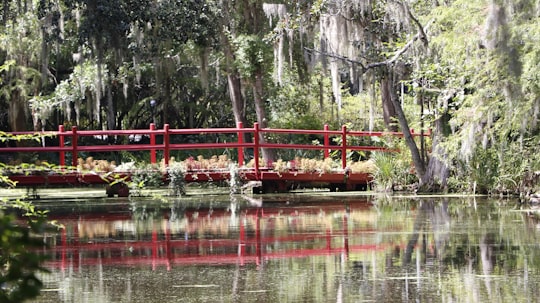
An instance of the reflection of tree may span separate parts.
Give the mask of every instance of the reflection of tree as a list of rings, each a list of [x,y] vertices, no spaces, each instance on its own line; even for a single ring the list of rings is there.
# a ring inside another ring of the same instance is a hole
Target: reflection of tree
[[[490,276],[493,271],[495,260],[494,250],[495,244],[495,238],[494,234],[490,233],[484,233],[481,238],[479,245],[480,256],[481,260],[482,268],[482,272],[484,276],[484,280],[486,287],[487,292],[490,297],[492,293],[491,289]]]
[[[428,242],[427,241],[428,234],[432,234],[434,241],[434,255],[440,255],[443,251],[446,244],[449,238],[449,234],[450,218],[448,212],[448,201],[445,201],[438,203],[433,200],[426,201],[421,201],[420,206],[417,210],[417,215],[413,227],[413,231],[408,241],[406,246],[403,260],[404,264],[410,264],[412,260],[412,254],[414,249],[417,244],[421,234],[423,235],[421,245],[422,259],[426,258]],[[431,233],[427,228],[431,225]]]
[[[506,201],[484,200],[471,198],[451,199],[432,198],[411,200],[394,198],[391,203],[377,202],[377,207],[380,212],[378,227],[388,226],[398,219],[409,232],[401,241],[402,245],[395,245],[392,250],[385,250],[385,261],[373,262],[370,269],[381,283],[366,282],[366,288],[382,295],[372,297],[379,301],[402,301],[407,300],[428,301],[434,298],[434,284],[437,296],[444,295],[449,301],[462,302],[474,302],[487,301],[494,302],[521,301],[520,299],[538,297],[538,291],[531,276],[537,277],[540,260],[537,223],[522,212],[515,211],[515,202],[510,200]],[[385,292],[384,289],[392,289],[402,294],[400,299],[393,293]],[[365,281],[364,275],[356,274],[357,279]]]
[[[410,237],[407,243],[404,256],[404,264],[410,264],[412,257],[412,253],[417,243],[420,236],[420,233],[424,231],[426,224],[426,214],[428,206],[428,203],[422,203],[420,208],[418,211],[413,228],[413,232]]]
[[[377,208],[351,207],[344,229],[344,209],[318,205],[316,211],[311,207],[293,207],[280,204],[272,213],[265,200],[263,207],[266,213],[259,218],[261,237],[272,241],[262,241],[263,267],[251,262],[206,266],[175,263],[168,269],[157,267],[158,276],[136,267],[130,268],[135,274],[128,275],[124,270],[122,276],[129,276],[134,287],[127,283],[101,289],[95,277],[105,276],[108,280],[101,282],[121,280],[105,267],[82,268],[94,276],[89,282],[72,275],[72,292],[82,289],[107,302],[125,302],[116,296],[129,294],[134,302],[164,302],[166,298],[138,299],[157,289],[162,293],[183,291],[189,299],[196,300],[203,296],[211,301],[238,302],[243,301],[276,302],[356,302],[363,301],[386,302],[523,302],[540,296],[540,290],[536,287],[540,270],[540,251],[538,247],[536,222],[523,222],[530,218],[506,205],[492,201],[475,204],[468,200],[431,198],[411,200],[395,198],[387,203],[377,202]],[[230,200],[228,204],[210,209],[182,203],[162,206],[164,218],[147,221],[149,227],[166,227],[171,240],[182,243],[173,247],[172,256],[194,253],[198,258],[213,254],[238,255],[240,240],[227,247],[198,245],[189,251],[183,245],[195,240],[240,239],[240,221],[245,231],[246,256],[255,256],[256,208],[244,208],[239,195],[239,201]],[[344,235],[348,236],[350,251],[345,259],[342,254],[319,255],[306,255],[306,251],[321,248],[343,249]],[[128,257],[141,256],[151,260],[152,250],[145,254],[136,250]],[[212,286],[205,288],[186,289],[178,287],[186,284]],[[160,257],[166,252],[162,240],[158,245]],[[146,240],[153,230],[148,228],[140,237]],[[290,235],[305,235],[301,240],[286,239]],[[278,252],[292,252],[295,256],[277,256]],[[105,260],[109,251],[102,251],[99,260]],[[163,240],[162,230],[156,230],[159,239]],[[175,220],[171,220],[174,212],[178,212]],[[93,287],[84,288],[85,282]],[[153,207],[148,203],[146,211]],[[171,207],[170,217],[166,210]]]

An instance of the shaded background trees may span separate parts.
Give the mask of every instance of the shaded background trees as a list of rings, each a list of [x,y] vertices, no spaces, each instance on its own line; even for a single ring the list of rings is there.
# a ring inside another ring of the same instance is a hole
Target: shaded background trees
[[[535,0],[436,1],[378,0],[286,1],[150,1],[126,0],[104,1],[53,0],[1,2],[2,22],[0,57],[2,63],[0,105],[2,130],[55,129],[57,124],[77,125],[81,128],[146,128],[153,120],[160,126],[167,122],[174,128],[232,126],[239,121],[248,126],[257,121],[262,127],[317,128],[326,122],[334,128],[346,123],[355,129],[434,131],[430,141],[404,138],[419,181],[428,190],[448,187],[463,190],[513,192],[523,187],[524,177],[540,168],[534,148],[538,142],[539,88],[538,84],[539,6]],[[275,157],[268,150],[264,158]],[[472,169],[483,173],[471,174]]]

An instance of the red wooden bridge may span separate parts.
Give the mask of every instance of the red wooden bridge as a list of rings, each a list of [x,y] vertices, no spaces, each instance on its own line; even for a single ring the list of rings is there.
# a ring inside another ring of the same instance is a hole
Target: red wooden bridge
[[[43,143],[39,146],[0,147],[0,156],[10,156],[14,158],[17,153],[48,153],[57,155],[59,169],[51,171],[13,173],[6,169],[3,173],[19,185],[26,186],[71,184],[76,185],[102,183],[108,182],[101,172],[76,170],[80,154],[146,151],[150,153],[150,163],[157,164],[159,155],[163,166],[168,167],[172,152],[182,150],[237,150],[233,156],[239,165],[238,174],[243,182],[255,181],[262,185],[262,192],[277,191],[285,191],[296,185],[302,185],[327,187],[333,190],[352,190],[365,189],[371,180],[370,174],[363,172],[355,172],[347,167],[347,153],[351,151],[392,151],[385,147],[348,144],[356,137],[404,136],[402,132],[351,131],[345,125],[339,130],[330,130],[326,124],[322,130],[311,130],[260,128],[256,122],[252,128],[246,128],[240,122],[233,128],[183,129],[170,129],[167,124],[161,129],[157,129],[153,123],[148,129],[120,130],[79,130],[75,125],[68,131],[61,124],[57,131],[4,133],[4,136],[14,138],[18,135],[27,136],[44,143],[46,138],[55,138],[55,145],[47,146]],[[330,171],[303,171],[292,167],[282,171],[275,171],[271,163],[261,162],[260,153],[265,149],[315,150],[322,151],[322,155],[326,160],[335,150],[341,159],[341,168]],[[186,173],[185,182],[195,182],[223,181],[230,179],[230,169],[191,169]],[[311,135],[323,139],[317,144],[273,143],[261,142],[260,138],[282,135],[290,136],[299,135]],[[201,138],[207,135],[226,136],[230,141],[195,143],[178,143],[174,138],[187,135]],[[107,138],[122,138],[129,144],[108,144]],[[80,144],[83,137],[92,137],[99,140],[100,145],[94,141],[90,144]],[[246,150],[252,150],[252,165],[246,166]],[[430,133],[416,133],[411,129],[412,136],[428,136]],[[244,139],[246,135],[252,138],[251,143]],[[334,145],[336,140],[341,145]],[[128,176],[130,172],[122,172]]]

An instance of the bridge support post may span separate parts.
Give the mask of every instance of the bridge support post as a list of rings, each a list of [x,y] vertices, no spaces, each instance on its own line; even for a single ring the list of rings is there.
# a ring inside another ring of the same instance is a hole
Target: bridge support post
[[[72,165],[73,167],[77,167],[78,153],[77,149],[78,147],[78,141],[77,126],[73,126],[72,129]]]
[[[238,166],[241,167],[244,165],[244,148],[241,146],[239,146],[238,149]],[[237,134],[238,136],[238,144],[242,146],[243,142],[244,133],[239,131]],[[237,127],[238,129],[242,129],[243,127],[243,123],[241,122],[237,122]]]
[[[163,155],[164,153],[164,162],[165,166],[168,166],[169,162],[170,154],[170,139],[169,128],[169,124],[165,124],[164,127],[164,135],[163,133],[164,150]]]
[[[328,124],[325,124],[323,130],[324,128],[324,159],[328,158],[329,156],[330,150],[329,137],[329,133],[328,135],[329,128]]]
[[[342,148],[341,146],[342,152],[342,168],[344,169],[346,168],[347,152],[347,128],[344,124],[342,127]]]
[[[156,151],[155,147],[156,143],[156,138],[154,133],[155,129],[155,125],[156,124],[152,123],[150,125],[150,144],[152,147],[152,149],[150,151],[150,163],[152,164],[156,164],[157,160],[156,159]]]
[[[260,180],[259,163],[259,125],[258,123],[254,123],[254,136],[253,140],[254,144],[254,160],[255,166],[254,168],[257,180]]]
[[[58,127],[59,145],[61,148],[65,147],[65,139],[63,134],[64,132],[64,125],[59,125]],[[65,166],[65,153],[62,149],[59,153],[59,164],[61,167]]]

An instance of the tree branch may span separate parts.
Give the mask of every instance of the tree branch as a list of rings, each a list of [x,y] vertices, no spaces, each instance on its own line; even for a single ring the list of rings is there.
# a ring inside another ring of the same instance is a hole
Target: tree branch
[[[414,36],[413,36],[411,40],[409,40],[405,46],[399,50],[395,52],[394,56],[386,61],[370,64],[366,67],[370,68],[371,65],[373,65],[372,68],[375,67],[383,65],[388,65],[393,63],[398,60],[400,56],[408,50],[413,44],[416,40],[421,39],[426,41],[423,43],[427,43],[427,38],[424,39],[425,35],[425,33],[424,29],[420,25],[421,30]],[[425,27],[427,29],[430,25],[432,21],[431,19]]]
[[[418,32],[420,40],[425,44],[423,45],[427,47],[428,43],[428,41],[427,36],[424,29],[424,28],[418,20],[411,12],[407,4],[402,1],[395,1],[400,4],[406,12],[410,19],[416,24],[418,28]],[[431,21],[425,26],[428,27],[431,22]]]
[[[334,58],[351,63],[360,65],[362,68],[362,70],[365,70],[366,68],[363,63],[357,60],[351,59],[347,57],[336,54],[330,53],[328,53],[314,49],[306,47],[303,49],[309,52],[321,54],[321,55],[329,57]]]
[[[362,62],[343,56],[336,54],[323,52],[321,51],[305,47],[303,48],[307,51],[324,55],[325,56],[345,61],[350,63],[357,64],[362,67],[362,73],[366,73],[370,69],[392,64],[400,58],[413,44],[416,40],[421,39],[427,45],[427,37],[424,31],[429,27],[433,20],[430,20],[426,26],[422,27],[419,22],[410,12],[407,7],[406,9],[410,18],[418,25],[419,29],[418,33],[411,38],[402,48],[396,51],[392,57],[384,61],[376,62],[366,65]]]

